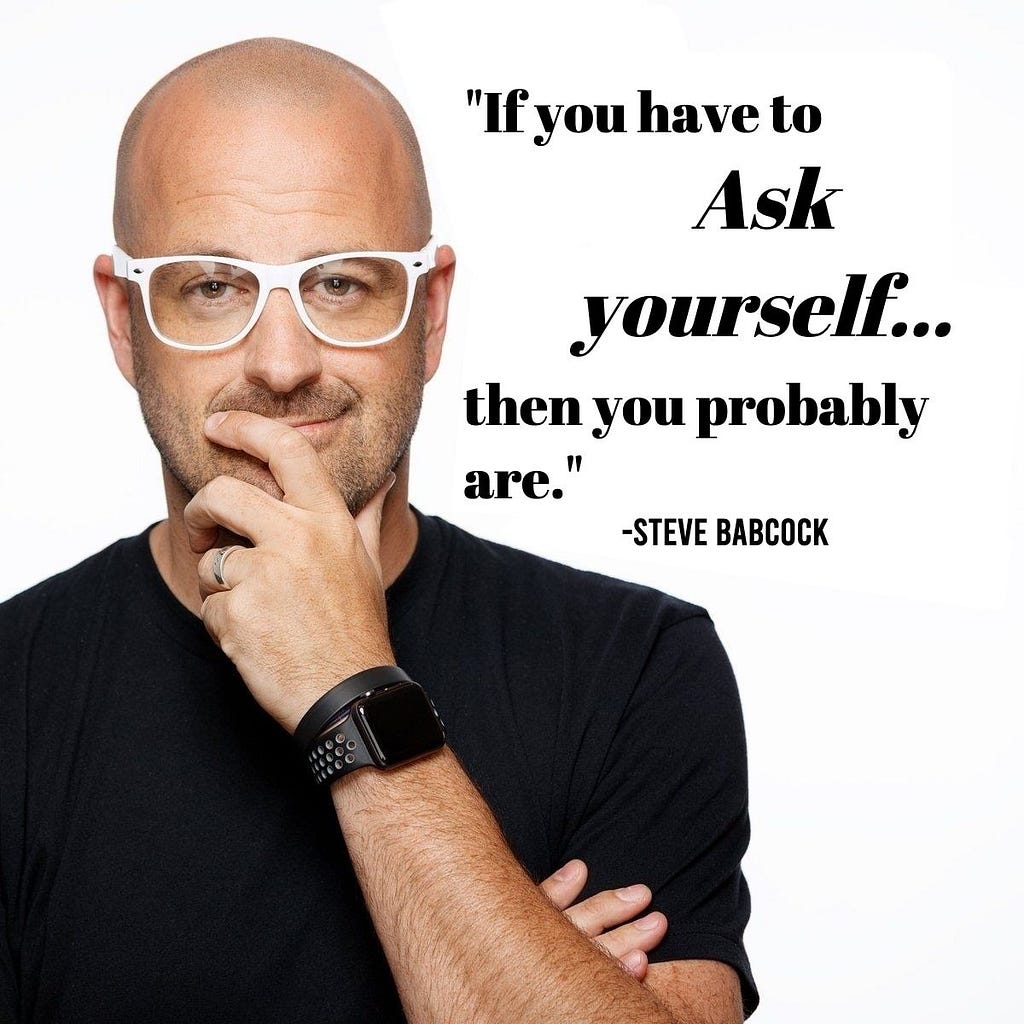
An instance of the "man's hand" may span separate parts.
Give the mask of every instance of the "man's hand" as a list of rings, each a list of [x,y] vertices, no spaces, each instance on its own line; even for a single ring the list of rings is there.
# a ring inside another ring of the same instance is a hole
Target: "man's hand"
[[[183,510],[192,550],[206,553],[199,564],[203,622],[213,638],[234,663],[257,701],[291,733],[310,706],[334,684],[363,669],[395,662],[389,639],[379,552],[380,522],[384,498],[394,478],[389,478],[354,520],[309,440],[293,427],[249,412],[233,411],[212,415],[206,422],[206,435],[217,444],[246,452],[267,464],[284,495],[280,501],[256,486],[229,476],[218,476],[201,489]],[[224,587],[213,576],[214,549],[222,528],[252,541],[253,547],[234,549],[223,563]]]
[[[664,914],[655,912],[633,921],[649,905],[652,895],[648,886],[640,885],[604,891],[578,903],[574,903],[586,883],[588,869],[583,861],[574,858],[540,884],[540,888],[556,907],[585,934],[619,961],[633,976],[642,981],[646,977],[648,965],[646,953],[656,947],[665,935],[668,922]]]

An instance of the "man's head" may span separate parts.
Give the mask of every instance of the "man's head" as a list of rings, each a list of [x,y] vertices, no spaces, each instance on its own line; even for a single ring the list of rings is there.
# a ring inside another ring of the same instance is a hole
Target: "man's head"
[[[206,53],[174,70],[151,89],[128,119],[118,156],[113,229],[118,245],[134,258],[180,254],[223,254],[263,263],[290,263],[335,251],[419,251],[430,236],[430,206],[418,144],[409,121],[394,97],[369,74],[329,53],[286,40],[260,38]],[[109,258],[98,258],[95,274],[118,366],[138,391],[143,415],[173,482],[187,498],[218,473],[228,473],[277,492],[267,469],[251,457],[210,444],[201,431],[207,414],[240,408],[294,423],[318,423],[306,429],[351,509],[356,512],[404,457],[417,420],[424,383],[437,369],[455,258],[446,247],[439,250],[437,268],[418,285],[408,326],[397,338],[372,348],[337,348],[315,337],[302,324],[286,290],[274,290],[253,330],[235,346],[218,351],[185,351],[164,346],[149,329],[138,286],[113,277]]]

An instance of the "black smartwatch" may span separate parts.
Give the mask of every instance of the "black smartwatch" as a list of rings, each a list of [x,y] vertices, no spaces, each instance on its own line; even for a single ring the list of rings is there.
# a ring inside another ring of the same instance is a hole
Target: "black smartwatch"
[[[446,740],[444,726],[434,706],[421,686],[393,665],[363,672],[335,687],[311,708],[296,731],[296,738],[305,741],[310,731],[307,719],[314,722],[315,735],[306,751],[308,763],[317,784],[328,784],[353,771],[366,767],[388,770],[421,758],[440,749]],[[331,707],[331,699],[346,701],[343,707],[334,711],[328,722],[323,723],[324,709]]]

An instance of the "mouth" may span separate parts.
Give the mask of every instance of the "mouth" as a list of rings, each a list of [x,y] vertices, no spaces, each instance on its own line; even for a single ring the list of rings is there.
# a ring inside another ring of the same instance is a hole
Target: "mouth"
[[[335,425],[342,416],[340,416],[330,419],[312,421],[308,420],[280,420],[306,436],[311,438],[315,438]]]

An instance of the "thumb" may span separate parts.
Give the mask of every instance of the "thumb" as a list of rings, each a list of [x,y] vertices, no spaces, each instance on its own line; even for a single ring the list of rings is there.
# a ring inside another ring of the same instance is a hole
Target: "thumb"
[[[386,497],[396,481],[396,476],[392,471],[382,485],[355,517],[355,522],[365,547],[380,575],[380,536],[382,515]]]

